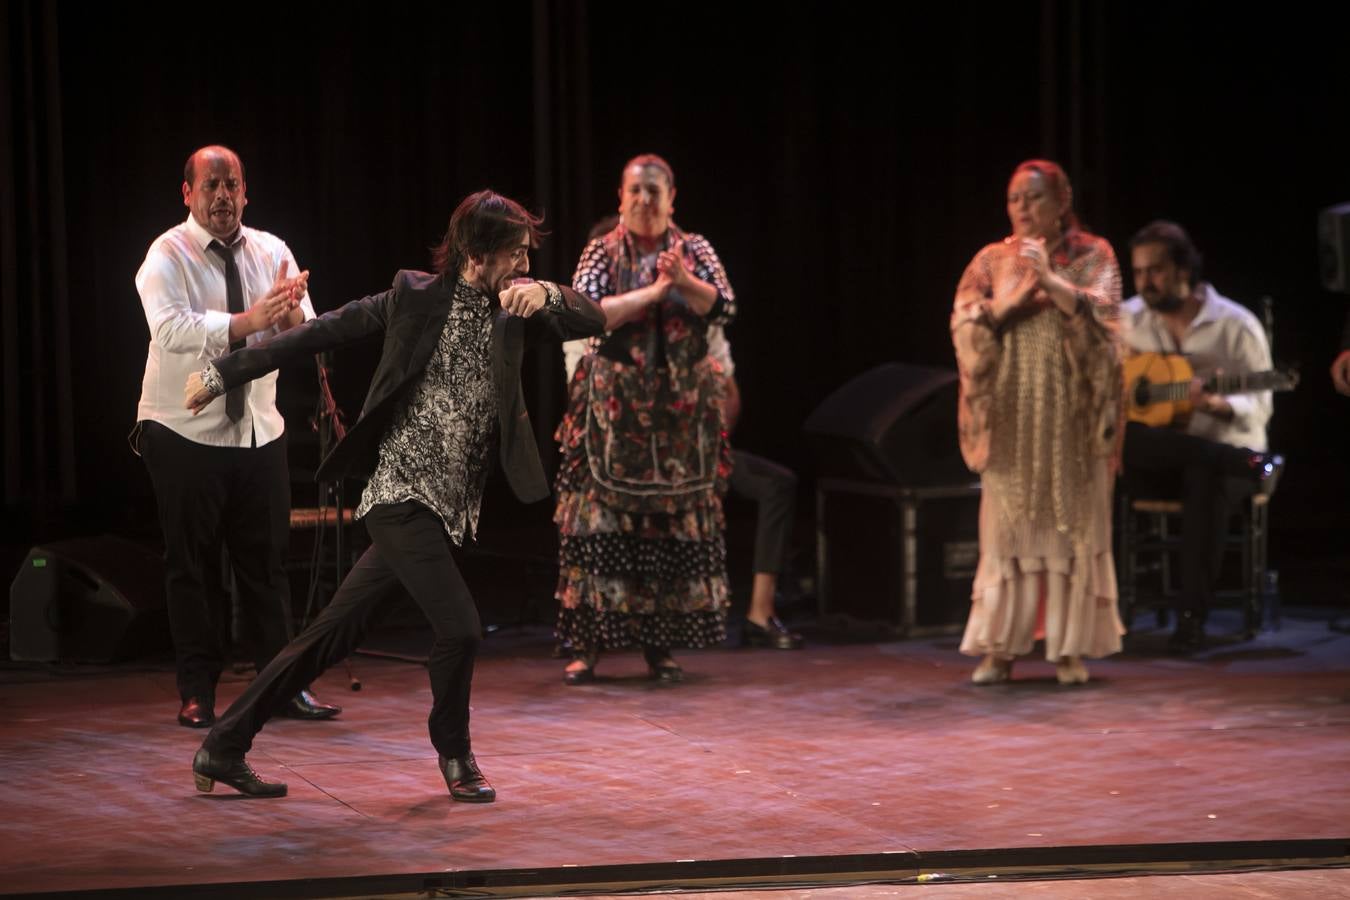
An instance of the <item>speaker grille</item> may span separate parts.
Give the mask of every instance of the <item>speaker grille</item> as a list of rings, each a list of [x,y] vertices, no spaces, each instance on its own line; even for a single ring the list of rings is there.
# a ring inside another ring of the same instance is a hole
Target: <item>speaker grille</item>
[[[34,661],[108,662],[170,647],[163,589],[163,564],[159,555],[137,544],[114,536],[77,539],[37,546],[30,551],[10,588],[10,650],[12,659]]]
[[[896,486],[928,487],[969,482],[973,478],[961,460],[956,423],[958,376],[954,370],[890,362],[857,376],[827,397],[810,415],[803,426],[816,451],[820,475],[874,481]]]

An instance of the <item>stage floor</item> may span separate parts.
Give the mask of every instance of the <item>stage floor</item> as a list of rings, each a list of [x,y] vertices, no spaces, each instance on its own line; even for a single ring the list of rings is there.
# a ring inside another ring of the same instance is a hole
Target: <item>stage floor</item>
[[[681,900],[875,900],[898,897],[927,900],[995,900],[1001,896],[1032,900],[1137,900],[1142,897],[1157,900],[1314,900],[1350,897],[1350,869],[1323,869],[1233,874],[1184,875],[1164,877],[1148,876],[1080,880],[1020,881],[1015,884],[997,883],[941,884],[925,883],[916,896],[915,889],[899,885],[859,885],[837,888],[701,892],[681,893]],[[625,895],[589,895],[589,900],[618,900]]]
[[[1319,622],[1286,618],[1283,629],[1246,643],[1224,642],[1195,660],[1165,657],[1162,633],[1140,635],[1129,653],[1093,664],[1090,684],[1063,689],[1046,661],[1019,662],[1010,685],[975,687],[953,637],[885,643],[845,642],[818,633],[802,652],[722,649],[680,653],[688,679],[675,687],[650,683],[635,652],[603,658],[593,686],[565,687],[546,628],[495,634],[486,640],[475,678],[473,731],[476,755],[500,796],[491,806],[450,802],[424,730],[430,695],[422,666],[388,659],[353,658],[364,689],[352,694],[340,666],[315,685],[323,699],[345,705],[343,717],[325,724],[275,720],[260,734],[250,760],[263,776],[288,781],[291,795],[281,800],[245,800],[224,786],[204,795],[194,791],[189,762],[203,734],[178,727],[173,673],[168,666],[4,671],[0,676],[0,893],[182,886],[265,881],[255,896],[288,894],[280,882],[442,873],[508,872],[576,867],[613,883],[617,865],[651,873],[717,860],[842,859],[895,859],[895,870],[935,871],[964,857],[952,851],[998,851],[997,860],[1036,862],[1036,848],[1141,845],[1318,840],[1350,837],[1350,639]],[[240,693],[237,677],[221,685],[222,705]]]

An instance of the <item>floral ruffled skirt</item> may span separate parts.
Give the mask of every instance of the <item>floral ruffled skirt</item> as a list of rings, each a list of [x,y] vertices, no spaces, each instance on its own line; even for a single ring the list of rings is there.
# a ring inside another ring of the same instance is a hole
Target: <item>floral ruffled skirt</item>
[[[721,498],[730,472],[730,451],[721,423],[721,383],[706,360],[686,371],[651,370],[593,355],[583,358],[570,389],[569,409],[556,434],[564,454],[557,480],[560,552],[558,637],[579,650],[600,651],[635,645],[659,647],[699,647],[724,641],[728,598]]]

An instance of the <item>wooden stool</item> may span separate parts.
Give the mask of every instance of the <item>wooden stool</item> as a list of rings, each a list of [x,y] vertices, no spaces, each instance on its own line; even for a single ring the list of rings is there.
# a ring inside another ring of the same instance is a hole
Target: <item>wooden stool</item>
[[[1161,591],[1150,605],[1158,610],[1159,625],[1164,624],[1167,608],[1177,591],[1173,583],[1171,555],[1181,549],[1180,525],[1173,522],[1182,515],[1182,501],[1168,498],[1132,497],[1122,491],[1117,500],[1116,540],[1119,566],[1119,591],[1121,618],[1128,628],[1140,603],[1138,580],[1141,573],[1140,556],[1157,553]],[[1240,555],[1241,584],[1237,589],[1215,591],[1215,599],[1237,599],[1244,613],[1244,633],[1249,639],[1256,634],[1262,624],[1264,593],[1268,564],[1268,517],[1269,495],[1255,492],[1246,500],[1239,513],[1240,527],[1229,532],[1225,539],[1225,549],[1236,549]]]

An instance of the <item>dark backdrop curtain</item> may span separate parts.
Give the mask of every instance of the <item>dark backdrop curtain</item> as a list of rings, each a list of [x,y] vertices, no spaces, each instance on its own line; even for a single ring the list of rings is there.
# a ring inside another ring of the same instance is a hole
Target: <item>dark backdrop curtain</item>
[[[184,160],[197,146],[222,142],[244,159],[249,201],[244,223],[282,236],[311,275],[310,290],[318,312],[387,288],[399,268],[426,268],[456,202],[471,192],[489,186],[536,208],[547,206],[535,191],[531,4],[522,0],[489,6],[311,3],[235,6],[227,29],[202,28],[181,6],[60,3],[41,8],[63,40],[45,66],[50,80],[59,62],[60,83],[37,105],[70,152],[44,155],[43,170],[65,194],[19,197],[21,212],[66,217],[80,239],[77,265],[51,266],[69,280],[70,321],[45,318],[35,333],[70,350],[50,367],[68,373],[66,410],[75,409],[74,431],[58,443],[78,484],[77,514],[66,517],[66,531],[156,533],[149,481],[124,439],[134,420],[149,335],[133,279],[154,237],[187,217],[180,190]],[[313,365],[283,371],[278,400],[288,423],[299,504],[306,503],[304,477],[319,461],[309,423],[316,393]],[[356,418],[378,347],[337,354],[333,360],[332,387],[350,422]],[[42,34],[9,7],[6,20],[33,42]],[[17,306],[26,310],[40,294],[34,283],[18,285]],[[25,460],[40,452],[32,434],[17,437]]]
[[[887,360],[951,366],[947,317],[956,280],[978,247],[1007,233],[1003,194],[1011,167],[1031,155],[1056,157],[1074,177],[1079,212],[1125,256],[1129,235],[1152,217],[1173,217],[1191,228],[1220,290],[1247,303],[1271,293],[1277,301],[1277,356],[1304,362],[1304,386],[1279,401],[1271,439],[1293,459],[1272,514],[1276,536],[1300,533],[1299,547],[1334,546],[1350,506],[1350,418],[1326,380],[1346,303],[1319,290],[1314,220],[1318,208],[1350,198],[1350,125],[1343,113],[1350,73],[1341,63],[1349,11],[1330,5],[1309,16],[1247,16],[1229,4],[1039,2],[911,4],[892,22],[859,3],[637,5],[575,0],[510,0],[494,4],[236,3],[229,29],[202,28],[182,5],[10,1],[4,8],[0,239],[3,254],[5,499],[8,525],[42,520],[75,533],[154,527],[145,474],[122,440],[133,420],[148,335],[132,279],[151,240],[186,215],[179,192],[183,158],[205,142],[233,145],[248,166],[248,224],[284,236],[306,268],[319,310],[385,287],[396,268],[423,267],[457,200],[488,185],[547,213],[551,237],[534,260],[535,273],[567,280],[591,222],[615,209],[620,165],[638,151],[664,154],[678,172],[677,221],[714,242],[743,303],[731,334],[746,406],[736,441],[811,474],[799,423],[840,383]],[[318,454],[304,443],[314,388],[312,367],[283,374],[282,399],[300,470]],[[554,353],[533,357],[526,386],[544,447],[563,394]],[[355,416],[374,356],[353,351],[335,358],[334,387],[342,407]]]
[[[541,276],[569,283],[590,225],[598,215],[593,207],[591,91],[589,57],[589,20],[587,3],[568,0],[533,0],[531,41],[534,79],[533,88],[534,191],[551,233],[533,257],[532,266]],[[566,401],[561,352],[556,346],[540,346],[534,351],[523,373],[536,435],[545,465],[551,473],[558,456],[552,434]]]
[[[34,523],[50,522],[74,505],[77,497],[70,335],[70,314],[61,89],[59,78],[60,32],[54,3],[37,0],[9,0],[0,23],[0,70],[7,86],[0,96],[0,212],[0,308],[3,336],[4,517],[6,533],[27,531]]]

